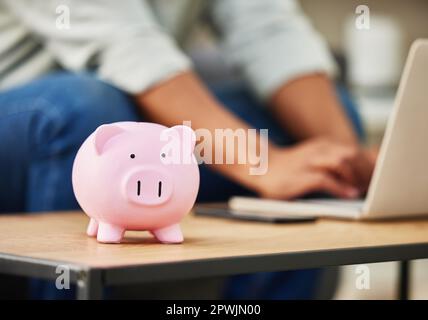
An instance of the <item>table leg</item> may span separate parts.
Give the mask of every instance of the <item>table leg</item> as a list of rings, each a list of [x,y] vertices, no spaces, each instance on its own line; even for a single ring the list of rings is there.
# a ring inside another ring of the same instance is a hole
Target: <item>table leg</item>
[[[410,261],[406,260],[399,262],[399,285],[398,298],[401,300],[409,300],[410,283],[411,270],[409,269],[411,268]]]
[[[102,275],[101,271],[97,270],[85,270],[79,272],[78,276],[77,285],[77,300],[99,300],[103,298],[103,286]]]

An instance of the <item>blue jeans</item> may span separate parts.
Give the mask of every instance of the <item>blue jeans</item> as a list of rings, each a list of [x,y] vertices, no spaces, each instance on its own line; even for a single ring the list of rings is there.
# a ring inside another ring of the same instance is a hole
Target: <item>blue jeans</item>
[[[71,178],[72,162],[79,147],[86,137],[101,124],[119,121],[142,121],[133,100],[119,90],[98,80],[94,76],[87,74],[55,73],[8,91],[0,93],[0,139],[2,146],[0,157],[0,212],[34,212],[79,209],[72,191]],[[268,273],[231,277],[226,286],[225,296],[229,298],[311,298],[318,270],[288,272]],[[221,88],[214,91],[218,98],[235,113],[256,128],[268,128],[270,137],[275,142],[285,145],[293,143],[293,139],[283,132],[263,107],[259,106],[247,91],[241,88]],[[198,201],[218,201],[228,199],[231,195],[251,193],[247,190],[217,174],[206,167],[201,165],[201,183]],[[37,296],[43,298],[58,298],[65,291],[56,291],[53,286],[40,285],[43,282],[33,282],[33,288],[37,289]],[[354,109],[347,103],[347,111],[356,126],[356,130],[361,132],[361,126]]]

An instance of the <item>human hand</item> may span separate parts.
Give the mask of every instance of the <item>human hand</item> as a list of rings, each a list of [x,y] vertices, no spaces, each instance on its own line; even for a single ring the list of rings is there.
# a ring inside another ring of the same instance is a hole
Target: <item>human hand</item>
[[[366,191],[374,168],[375,156],[360,147],[342,144],[323,138],[316,138],[301,143],[293,147],[277,149],[270,153],[268,172],[257,179],[255,189],[263,197],[279,199],[291,199],[312,192],[326,192],[341,198],[355,198]]]

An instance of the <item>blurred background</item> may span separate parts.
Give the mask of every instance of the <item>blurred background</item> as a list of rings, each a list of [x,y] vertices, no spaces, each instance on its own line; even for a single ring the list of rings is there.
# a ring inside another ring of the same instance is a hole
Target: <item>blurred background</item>
[[[428,38],[428,0],[374,0],[361,2],[356,0],[300,0],[301,6],[315,27],[327,41],[337,60],[340,70],[338,81],[349,87],[361,113],[367,135],[367,145],[380,144],[392,108],[396,90],[408,51],[412,42],[418,38]],[[356,266],[348,266],[340,268],[338,286],[334,298],[339,299],[396,299],[398,263],[381,263],[377,264],[369,264],[371,279],[371,290],[357,290],[355,284]],[[227,68],[221,56],[221,48],[216,46],[213,33],[207,25],[200,24],[192,33],[185,45],[185,49],[192,57],[201,76],[210,83],[234,81],[234,75]],[[420,260],[412,264],[411,299],[428,299],[428,260]],[[364,3],[370,10],[370,30],[362,30],[355,28],[356,8]]]
[[[415,39],[428,37],[428,0],[377,0],[373,1],[341,0],[325,0],[321,1],[307,0],[299,0],[301,6],[315,27],[327,41],[336,57],[341,71],[338,80],[350,86],[362,114],[368,136],[367,144],[376,144],[380,142],[392,106],[395,93],[408,50]],[[185,44],[185,48],[193,58],[197,65],[199,71],[208,82],[232,80],[233,76],[222,61],[220,50],[215,44],[210,27],[199,24],[197,28],[193,28],[189,41]],[[361,30],[355,28],[356,8],[363,3],[370,9],[370,30]]]

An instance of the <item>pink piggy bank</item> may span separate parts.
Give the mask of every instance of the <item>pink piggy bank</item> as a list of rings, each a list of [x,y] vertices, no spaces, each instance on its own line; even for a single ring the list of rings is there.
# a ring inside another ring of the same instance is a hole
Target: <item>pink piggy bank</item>
[[[98,242],[111,243],[120,243],[126,230],[149,230],[161,243],[182,243],[183,237],[179,224],[185,214],[190,211],[195,202],[199,186],[199,169],[193,153],[195,145],[195,135],[192,129],[186,126],[176,126],[169,128],[158,124],[141,122],[119,122],[100,126],[88,137],[79,150],[74,161],[72,176],[73,189],[78,202],[90,219],[86,234],[97,238]]]

